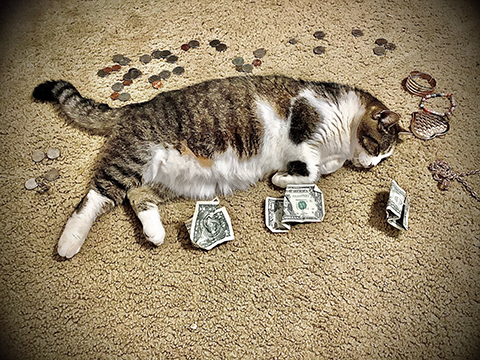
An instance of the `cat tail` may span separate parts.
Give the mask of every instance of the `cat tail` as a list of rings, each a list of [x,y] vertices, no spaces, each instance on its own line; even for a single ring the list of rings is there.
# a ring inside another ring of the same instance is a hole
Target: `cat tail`
[[[72,84],[66,81],[61,80],[59,81],[47,81],[37,86],[33,91],[33,98],[40,101],[58,103],[61,109],[75,124],[84,129],[89,130],[95,133],[104,135],[109,133],[117,122],[116,109],[112,109],[106,104],[98,103],[91,99],[84,98]]]

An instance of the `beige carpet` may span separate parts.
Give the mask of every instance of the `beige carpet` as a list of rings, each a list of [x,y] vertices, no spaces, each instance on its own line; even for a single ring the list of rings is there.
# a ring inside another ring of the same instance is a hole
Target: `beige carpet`
[[[466,1],[342,0],[162,1],[79,1],[42,0],[14,3],[4,16],[0,53],[1,238],[0,251],[0,343],[4,359],[473,359],[480,353],[480,204],[455,180],[448,191],[440,191],[427,166],[436,159],[446,159],[456,172],[480,168],[480,34],[479,11]],[[101,78],[96,75],[118,52],[131,58],[144,75],[129,88],[133,101],[146,101],[158,92],[147,83],[148,76],[176,66],[157,60],[142,66],[138,56],[167,48],[179,56],[178,65],[184,66],[185,74],[168,78],[160,92],[209,79],[237,75],[231,59],[239,55],[252,62],[254,50],[263,47],[268,50],[261,67],[254,69],[254,74],[283,74],[299,78],[341,82],[369,90],[402,116],[402,126],[408,127],[411,112],[418,110],[419,99],[404,91],[400,83],[413,70],[422,70],[437,78],[437,92],[453,92],[458,105],[446,136],[425,142],[407,135],[392,157],[366,173],[347,166],[317,183],[325,195],[326,215],[322,223],[296,225],[288,234],[273,234],[263,225],[265,196],[283,196],[269,181],[222,199],[232,219],[236,239],[207,252],[191,247],[183,222],[193,215],[195,201],[178,200],[160,209],[167,233],[165,244],[157,248],[145,242],[138,222],[129,207],[120,207],[95,224],[81,252],[68,262],[56,256],[56,242],[68,217],[85,191],[103,139],[70,127],[49,104],[34,103],[30,96],[35,85],[47,79],[67,79],[85,95],[116,107],[121,103],[110,100],[111,86],[122,74]],[[392,178],[409,193],[411,199],[410,230],[401,233],[385,222],[385,207]],[[25,191],[25,180],[43,174],[54,166],[62,176],[50,184],[49,192]],[[34,149],[60,148],[62,157],[35,164],[30,158]],[[373,54],[374,41],[381,37],[393,42],[397,48],[380,57]],[[219,38],[229,49],[218,53],[208,42]],[[195,38],[201,45],[184,53],[179,46]],[[470,176],[467,180],[480,193],[480,176]],[[325,55],[315,55],[312,50],[320,44],[326,47]],[[312,34],[319,29],[326,33],[324,40],[316,40]],[[365,35],[356,39],[350,30],[360,28]],[[287,42],[292,36],[299,41],[295,46]]]

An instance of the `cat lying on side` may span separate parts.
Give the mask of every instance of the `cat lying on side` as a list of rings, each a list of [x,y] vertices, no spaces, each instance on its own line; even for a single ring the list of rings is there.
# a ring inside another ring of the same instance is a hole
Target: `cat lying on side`
[[[283,188],[290,184],[316,183],[321,175],[337,171],[348,159],[357,167],[370,168],[392,154],[399,132],[399,116],[370,94],[364,91],[341,84],[303,81],[281,76],[241,76],[208,81],[181,89],[160,93],[150,101],[113,108],[82,97],[71,83],[64,81],[48,81],[37,86],[33,92],[33,97],[38,100],[58,103],[63,112],[80,127],[108,137],[99,166],[88,192],[80,202],[67,223],[58,243],[58,254],[69,259],[79,252],[95,219],[113,208],[127,198],[142,224],[146,238],[158,246],[164,242],[165,234],[157,206],[175,197],[206,199],[244,189],[268,175],[273,174],[272,183]]]

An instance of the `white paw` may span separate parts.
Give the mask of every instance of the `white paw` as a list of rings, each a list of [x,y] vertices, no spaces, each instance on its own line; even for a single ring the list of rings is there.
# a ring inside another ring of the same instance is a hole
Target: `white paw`
[[[286,185],[292,184],[292,176],[287,173],[279,172],[277,172],[272,178],[272,183],[277,186],[282,188],[286,188],[288,186]]]
[[[164,240],[165,236],[165,230],[162,224],[158,211],[158,207],[153,204],[149,204],[150,208],[147,210],[139,212],[138,215],[143,227],[143,231],[148,241],[153,243],[158,246],[162,244]]]
[[[151,242],[157,246],[163,244],[165,237],[166,234],[164,229],[162,225],[160,223],[160,227],[155,229],[146,229],[145,226],[143,230],[147,240]]]
[[[85,240],[85,237],[83,237],[79,234],[75,232],[71,232],[66,229],[63,233],[58,243],[58,254],[63,257],[71,258],[78,253]]]

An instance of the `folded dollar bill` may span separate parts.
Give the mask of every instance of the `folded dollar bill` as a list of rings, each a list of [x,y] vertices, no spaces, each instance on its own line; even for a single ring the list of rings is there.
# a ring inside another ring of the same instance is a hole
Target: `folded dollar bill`
[[[283,212],[282,222],[295,222],[299,223],[308,222],[319,222],[323,220],[324,216],[324,205],[323,194],[315,184],[310,184],[306,185],[288,185],[285,192]]]
[[[265,204],[265,221],[266,225],[271,231],[275,233],[284,232],[288,232],[290,229],[290,225],[282,222],[283,214],[284,198],[279,198],[267,197]]]
[[[387,218],[387,222],[391,225],[400,230],[408,230],[408,218],[409,214],[410,204],[409,198],[405,191],[392,179],[389,196],[386,209]]]
[[[211,201],[197,201],[194,216],[185,222],[185,225],[189,233],[192,243],[196,246],[206,250],[209,250],[218,245],[224,242],[229,241],[234,239],[233,229],[231,224],[231,220],[227,212],[225,207],[217,208],[220,201],[216,198]]]

